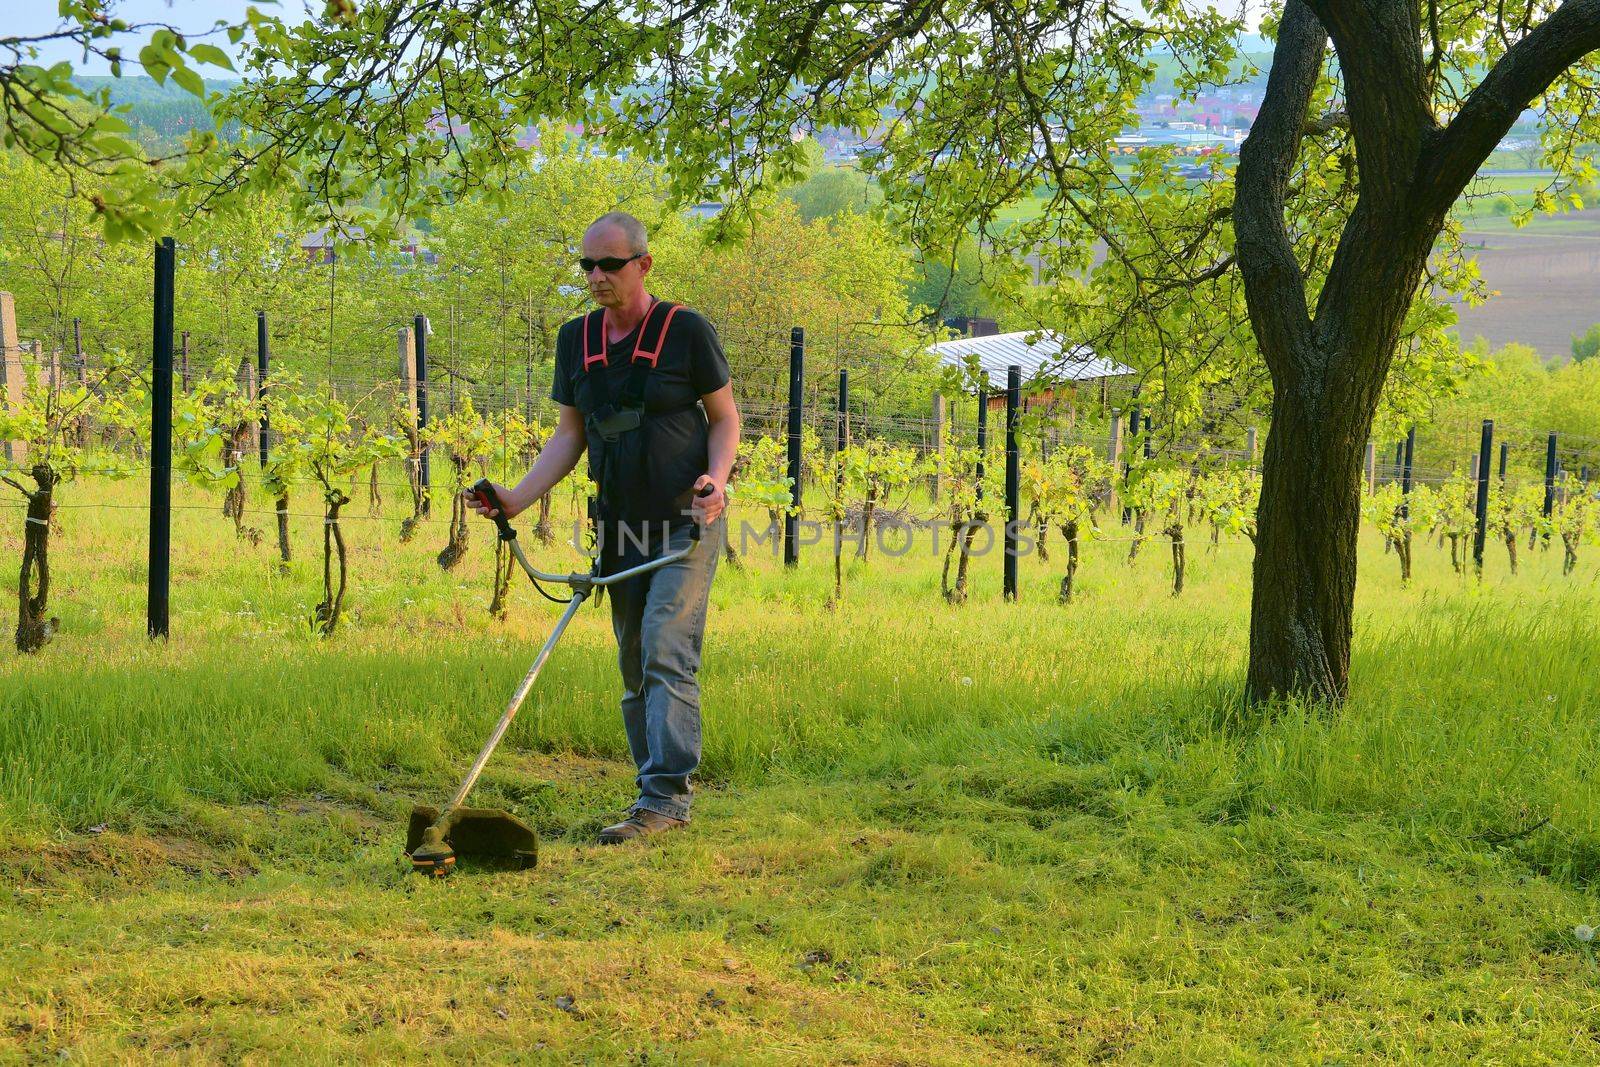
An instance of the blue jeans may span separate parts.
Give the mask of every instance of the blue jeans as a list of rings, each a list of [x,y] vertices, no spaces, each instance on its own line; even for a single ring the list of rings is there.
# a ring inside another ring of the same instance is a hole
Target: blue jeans
[[[621,707],[629,748],[637,768],[638,798],[631,807],[688,820],[692,790],[689,780],[701,758],[701,719],[697,678],[709,592],[725,535],[725,521],[720,519],[704,529],[701,544],[686,558],[608,589],[624,690]],[[605,570],[608,574],[655,556],[608,550]],[[690,541],[689,525],[671,531],[667,551],[677,550]]]

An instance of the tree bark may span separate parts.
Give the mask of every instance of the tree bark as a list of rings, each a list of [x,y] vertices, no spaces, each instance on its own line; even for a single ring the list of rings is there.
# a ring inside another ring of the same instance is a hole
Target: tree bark
[[[1061,581],[1058,593],[1058,601],[1063,604],[1069,604],[1073,599],[1075,576],[1079,560],[1078,521],[1069,520],[1062,524],[1061,531],[1067,547],[1068,556],[1066,568]]]
[[[1173,566],[1173,597],[1180,596],[1183,590],[1186,560],[1186,549],[1184,537],[1184,527],[1181,522],[1173,521],[1164,532],[1170,537]]]
[[[467,507],[464,496],[458,492],[452,494],[452,505],[447,544],[438,554],[437,561],[441,568],[447,571],[457,565],[466,553],[470,543],[467,520]],[[457,478],[458,484],[464,482],[465,463],[456,462]]]
[[[507,595],[511,581],[514,556],[510,551],[507,542],[497,539],[491,604],[489,610],[492,617],[503,620],[507,614]]]
[[[277,498],[275,505],[279,548],[281,566],[287,568],[291,561],[291,553],[289,535],[289,496],[286,492]]]
[[[314,611],[313,624],[319,635],[326,637],[334,632],[341,616],[342,600],[346,587],[347,561],[346,550],[339,522],[339,512],[343,505],[349,502],[349,496],[336,489],[329,489],[325,497],[326,509],[324,539],[324,598]],[[334,563],[337,562],[337,581],[334,577]]]
[[[19,605],[18,624],[14,636],[17,649],[25,653],[37,652],[48,642],[59,624],[58,619],[46,617],[50,584],[49,547],[49,524],[52,508],[53,492],[58,480],[54,470],[46,464],[35,464],[30,471],[37,488],[27,494],[23,555],[18,585]]]

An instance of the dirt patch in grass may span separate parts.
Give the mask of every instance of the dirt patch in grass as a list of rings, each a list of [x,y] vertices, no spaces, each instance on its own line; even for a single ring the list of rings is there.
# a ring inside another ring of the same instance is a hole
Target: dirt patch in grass
[[[209,877],[232,881],[256,874],[256,868],[245,858],[201,840],[165,832],[160,833],[104,831],[59,842],[47,842],[0,850],[0,867],[8,872],[10,881],[21,891],[74,887],[93,892],[126,891],[146,887],[175,874],[191,877]]]

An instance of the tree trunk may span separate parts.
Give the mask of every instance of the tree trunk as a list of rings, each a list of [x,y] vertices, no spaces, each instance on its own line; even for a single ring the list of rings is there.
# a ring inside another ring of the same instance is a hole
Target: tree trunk
[[[315,610],[313,625],[317,633],[325,637],[331,635],[335,630],[341,615],[343,596],[346,588],[347,556],[339,521],[339,513],[342,506],[349,502],[349,497],[339,490],[331,488],[325,496],[326,509],[324,535],[324,599]],[[334,566],[337,562],[337,581],[334,580]]]
[[[877,489],[875,485],[869,487],[864,506],[861,528],[861,536],[856,549],[856,558],[863,561],[868,559],[872,525],[877,495]]]
[[[489,610],[492,617],[503,620],[507,614],[507,598],[515,559],[507,542],[497,538],[492,597]]]
[[[1577,536],[1571,533],[1563,532],[1562,537],[1564,551],[1563,568],[1562,572],[1564,576],[1570,575],[1577,565]]]
[[[1504,540],[1507,548],[1510,572],[1514,577],[1518,571],[1518,555],[1517,534],[1515,530],[1509,527],[1504,530]]]
[[[980,514],[974,517],[974,521],[964,524],[961,535],[961,545],[957,568],[955,583],[948,599],[955,604],[966,604],[967,598],[968,572],[971,546],[980,524],[986,521],[986,516]]]
[[[1069,604],[1073,598],[1075,577],[1079,559],[1078,524],[1076,520],[1070,520],[1062,525],[1062,532],[1067,548],[1068,555],[1066,569],[1061,581],[1058,595],[1059,603]]]
[[[1145,512],[1141,508],[1135,512],[1134,521],[1134,536],[1131,543],[1127,560],[1131,564],[1136,558],[1142,543],[1145,525]]]
[[[369,484],[369,516],[376,517],[381,516],[382,504],[382,499],[379,480],[379,464],[374,462],[371,469]]]
[[[287,568],[291,561],[291,555],[289,535],[289,496],[285,491],[276,501],[275,505],[281,566]]]
[[[534,531],[534,535],[541,544],[550,544],[553,540],[553,532],[550,520],[552,502],[550,493],[546,493],[539,499],[539,516]]]
[[[953,602],[953,590],[950,584],[951,563],[954,557],[960,537],[961,526],[956,524],[951,527],[951,538],[944,555],[941,573],[941,593],[947,602]]]
[[[469,537],[467,521],[468,511],[464,496],[459,492],[451,494],[452,504],[447,545],[438,554],[437,561],[441,568],[448,571],[458,564],[465,555],[469,545]],[[458,474],[464,472],[465,464],[457,463]],[[458,482],[464,479],[458,476]]]
[[[1412,576],[1412,534],[1407,530],[1403,539],[1396,543],[1396,552],[1400,555],[1402,585],[1408,585]]]
[[[405,432],[410,444],[410,454],[405,465],[408,483],[411,493],[413,504],[412,514],[401,522],[399,541],[406,543],[414,536],[422,519],[423,495],[420,470],[420,442],[415,429],[407,427]]]
[[[1271,428],[1265,444],[1253,574],[1250,659],[1246,690],[1252,700],[1297,695],[1326,700],[1343,700],[1348,686],[1361,481],[1367,425],[1361,420],[1343,430],[1307,412],[1308,404],[1294,398],[1288,388],[1275,390]]]
[[[1184,582],[1186,558],[1185,553],[1184,528],[1181,523],[1174,521],[1165,531],[1171,540],[1171,546],[1173,565],[1173,597],[1181,595]]]
[[[48,642],[59,625],[59,619],[46,617],[50,578],[49,555],[49,524],[51,516],[53,492],[58,480],[54,470],[46,464],[35,464],[30,472],[38,488],[27,494],[27,506],[24,527],[24,549],[19,578],[19,613],[15,639],[17,650],[26,653],[36,652]]]

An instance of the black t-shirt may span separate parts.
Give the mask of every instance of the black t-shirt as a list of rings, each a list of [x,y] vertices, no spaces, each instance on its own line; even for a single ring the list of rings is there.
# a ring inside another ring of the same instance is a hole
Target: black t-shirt
[[[623,513],[606,517],[631,522],[678,521],[696,479],[707,471],[709,432],[700,397],[719,390],[731,380],[728,364],[715,329],[701,314],[681,306],[672,318],[657,363],[647,377],[643,401],[645,416],[634,469],[622,472]],[[551,398],[559,404],[573,406],[586,416],[596,407],[588,380],[589,374],[607,373],[608,393],[615,403],[623,397],[638,336],[637,328],[625,338],[607,344],[607,367],[586,373],[582,369],[584,316],[565,322],[558,334]],[[590,475],[598,478],[600,438],[591,431],[588,436]]]

